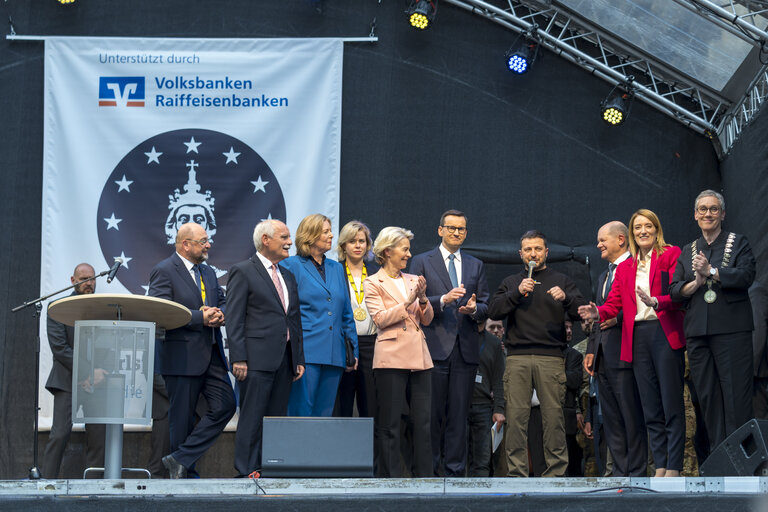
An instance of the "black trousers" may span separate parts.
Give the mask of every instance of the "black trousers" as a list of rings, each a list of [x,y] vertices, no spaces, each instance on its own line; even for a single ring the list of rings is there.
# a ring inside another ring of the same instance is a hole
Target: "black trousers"
[[[474,382],[478,365],[466,363],[463,358],[457,340],[449,357],[442,361],[434,361],[432,372],[432,428],[431,433],[434,476],[440,476],[441,465],[446,477],[464,476],[466,468],[466,455],[467,421],[474,389]]]
[[[338,417],[352,417],[355,403],[357,404],[358,412],[360,417],[374,417],[376,409],[376,397],[372,364],[376,335],[358,335],[359,352],[358,369],[350,372],[344,372],[340,381],[334,415]]]
[[[236,408],[234,393],[228,376],[228,372],[219,352],[218,346],[212,344],[210,363],[205,373],[200,376],[177,376],[163,375],[169,397],[169,427],[171,455],[193,473],[195,463],[216,440],[234,414]],[[195,409],[201,394],[205,397],[208,407],[205,415],[195,424]]]
[[[685,420],[683,395],[684,349],[672,350],[658,320],[635,322],[633,337],[633,370],[639,392],[650,443],[650,448],[656,467],[681,471],[683,467],[683,459],[685,439]]]
[[[276,371],[266,371],[248,370],[246,379],[239,382],[240,398],[240,412],[237,431],[235,437],[235,468],[239,476],[248,476],[251,472],[261,469],[263,421],[265,416],[286,416],[293,379],[293,369],[290,349],[287,345],[281,364]]]
[[[647,474],[648,447],[646,430],[639,393],[632,368],[614,368],[608,367],[603,356],[597,371],[599,399],[602,410],[604,434],[613,458],[613,467],[612,476],[619,477],[631,476],[644,478]]]
[[[752,332],[741,332],[701,337],[691,337],[687,339],[688,355],[692,379],[701,404],[711,449],[713,450],[733,432],[752,418],[753,368]]]
[[[54,401],[53,419],[48,441],[46,445],[40,470],[43,478],[52,479],[58,478],[65,449],[71,436],[72,422],[72,395],[70,391],[57,390],[53,391]],[[86,458],[86,467],[104,467],[105,424],[85,424],[87,445]]]
[[[469,417],[468,468],[468,477],[489,477],[491,473],[491,436],[490,431],[492,423],[493,409],[492,403],[475,403],[470,406]]]
[[[431,397],[431,370],[415,371],[399,369],[374,369],[377,394],[378,413],[375,420],[379,441],[379,477],[394,477],[398,478],[402,476],[401,454],[401,422],[403,410],[407,408],[410,412],[410,424],[412,428],[412,477],[433,477],[430,433]],[[410,404],[406,403],[406,387],[410,387]]]

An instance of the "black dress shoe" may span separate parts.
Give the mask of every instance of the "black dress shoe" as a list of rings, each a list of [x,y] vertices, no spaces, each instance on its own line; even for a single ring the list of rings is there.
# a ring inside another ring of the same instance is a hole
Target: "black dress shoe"
[[[171,455],[167,455],[162,458],[162,462],[163,464],[169,472],[169,479],[180,479],[187,478],[187,468],[181,464]]]

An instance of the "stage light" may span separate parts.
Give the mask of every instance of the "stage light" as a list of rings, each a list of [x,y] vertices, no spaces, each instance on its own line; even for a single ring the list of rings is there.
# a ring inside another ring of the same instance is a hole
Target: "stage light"
[[[71,4],[75,2],[75,0],[56,0],[61,4]]]
[[[534,24],[527,30],[519,34],[505,54],[505,64],[510,71],[516,74],[523,74],[529,71],[537,58],[539,50],[538,25]]]
[[[620,85],[627,91],[619,89],[619,85],[615,86],[604,100],[600,103],[601,111],[601,116],[604,121],[610,125],[616,126],[622,123],[628,118],[634,95],[631,84],[634,79],[632,76],[628,78],[627,82]]]
[[[517,74],[524,74],[529,70],[535,58],[537,47],[536,43],[530,43],[526,40],[523,40],[522,43],[515,48],[513,47],[509,49],[505,55],[506,63],[509,70]]]
[[[411,26],[422,30],[428,28],[436,15],[437,5],[437,0],[432,1],[428,0],[412,0],[407,12]]]

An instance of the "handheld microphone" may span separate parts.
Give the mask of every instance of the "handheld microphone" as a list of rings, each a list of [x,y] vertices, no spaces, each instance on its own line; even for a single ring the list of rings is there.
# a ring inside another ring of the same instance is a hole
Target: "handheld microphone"
[[[115,262],[111,268],[107,277],[106,283],[111,283],[115,276],[120,266],[122,265],[123,261],[121,258],[115,258]]]
[[[536,265],[536,261],[530,260],[528,264],[528,276],[526,277],[530,278],[532,277],[532,273]],[[527,297],[530,293],[526,293],[523,297]]]

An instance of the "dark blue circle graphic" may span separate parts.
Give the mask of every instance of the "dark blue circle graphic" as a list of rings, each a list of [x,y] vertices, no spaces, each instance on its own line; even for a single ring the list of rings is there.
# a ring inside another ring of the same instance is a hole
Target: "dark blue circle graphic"
[[[286,211],[282,190],[273,172],[259,154],[242,141],[221,132],[201,129],[183,129],[158,134],[140,143],[123,158],[110,175],[103,188],[99,202],[97,222],[100,246],[106,261],[110,263],[118,256],[125,262],[116,277],[133,294],[146,294],[151,268],[175,251],[173,243],[178,226],[187,221],[197,222],[205,227],[212,242],[208,263],[217,271],[222,285],[226,285],[227,272],[232,265],[251,256],[254,251],[252,236],[254,226],[263,219],[271,218],[285,221]]]

